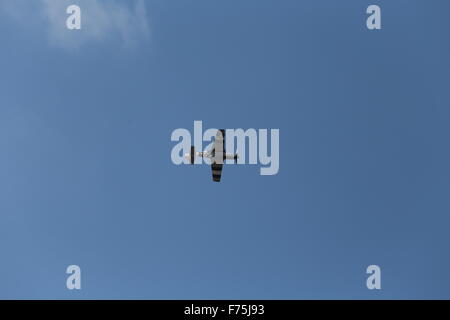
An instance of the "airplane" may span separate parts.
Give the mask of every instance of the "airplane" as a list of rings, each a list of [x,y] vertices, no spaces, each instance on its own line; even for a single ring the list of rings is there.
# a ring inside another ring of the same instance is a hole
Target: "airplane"
[[[214,143],[210,151],[195,152],[195,146],[191,146],[190,153],[185,154],[185,156],[189,161],[193,165],[195,161],[195,156],[211,159],[212,177],[214,182],[220,182],[223,164],[225,159],[234,159],[237,164],[238,154],[227,154],[225,151],[225,129],[219,129],[216,134]]]

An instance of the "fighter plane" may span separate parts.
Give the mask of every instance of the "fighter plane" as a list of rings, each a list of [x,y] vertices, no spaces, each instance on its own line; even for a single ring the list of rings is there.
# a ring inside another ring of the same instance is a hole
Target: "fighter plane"
[[[220,182],[223,164],[225,159],[234,159],[237,164],[238,154],[227,154],[225,150],[225,129],[219,129],[216,134],[214,143],[210,151],[195,152],[195,146],[191,146],[190,153],[185,154],[185,156],[190,162],[190,164],[194,164],[195,160],[195,156],[211,159],[212,177],[214,182]]]

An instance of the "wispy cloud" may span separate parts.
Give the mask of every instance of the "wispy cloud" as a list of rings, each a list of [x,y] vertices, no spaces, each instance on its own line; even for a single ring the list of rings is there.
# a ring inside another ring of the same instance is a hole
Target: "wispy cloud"
[[[23,25],[29,25],[35,28],[39,26],[45,30],[51,45],[68,49],[76,49],[86,44],[92,44],[115,40],[120,45],[126,47],[134,47],[141,41],[148,40],[150,32],[146,7],[143,0],[40,0],[36,2],[13,0],[2,1],[1,8],[4,13]],[[78,5],[81,9],[82,22],[81,30],[68,30],[66,26],[67,14],[65,9],[72,4]]]

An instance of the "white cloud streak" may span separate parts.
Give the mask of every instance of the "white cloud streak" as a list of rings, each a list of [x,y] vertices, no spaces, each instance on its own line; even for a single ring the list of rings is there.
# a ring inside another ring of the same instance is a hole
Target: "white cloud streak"
[[[147,12],[144,0],[40,0],[36,2],[15,0],[2,0],[0,8],[2,12],[24,26],[28,25],[32,28],[42,27],[48,35],[49,43],[54,46],[70,50],[79,48],[84,45],[116,40],[122,47],[134,47],[141,41],[148,40],[150,33]],[[66,21],[69,16],[66,12],[67,7],[73,4],[78,5],[81,9],[81,30],[67,30]]]

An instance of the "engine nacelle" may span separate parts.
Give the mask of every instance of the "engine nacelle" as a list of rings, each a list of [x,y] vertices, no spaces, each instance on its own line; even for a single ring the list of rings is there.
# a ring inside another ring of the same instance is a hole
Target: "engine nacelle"
[[[236,164],[238,159],[238,157],[239,159],[238,154],[226,154],[225,157],[225,159],[231,159],[229,160],[233,159]]]
[[[190,153],[186,153],[185,156],[186,159],[188,160],[190,164],[194,164],[195,160],[196,153],[195,151],[195,147],[193,146],[191,146]]]

